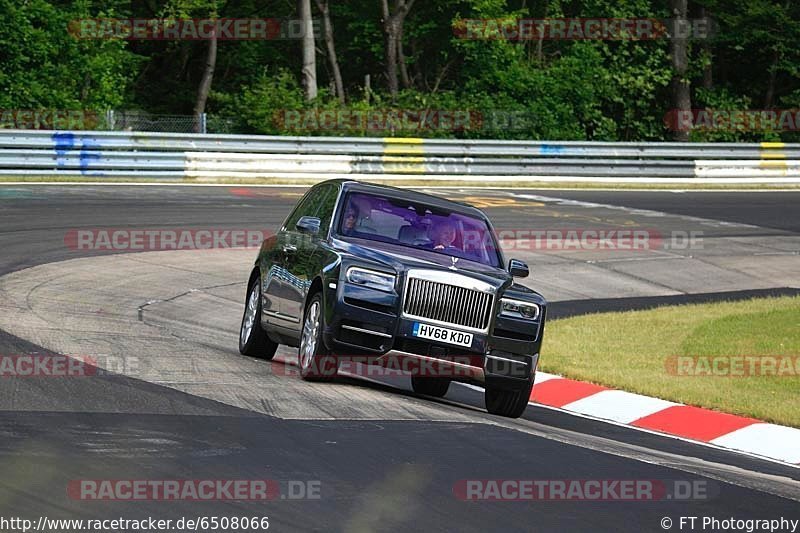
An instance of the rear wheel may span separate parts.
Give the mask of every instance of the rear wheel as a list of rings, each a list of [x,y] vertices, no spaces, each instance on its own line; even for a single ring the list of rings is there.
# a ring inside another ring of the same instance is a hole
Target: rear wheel
[[[313,295],[308,304],[305,311],[301,339],[298,356],[301,377],[306,380],[317,381],[326,381],[336,378],[338,371],[338,364],[335,357],[325,347],[322,337],[324,319],[322,311],[322,299],[321,292]]]
[[[510,390],[490,388],[485,388],[485,404],[488,412],[492,414],[513,418],[517,418],[521,416],[527,407],[533,386],[532,381],[521,389]]]
[[[445,378],[436,378],[412,376],[411,380],[412,388],[416,393],[434,397],[443,397],[447,394],[450,384],[450,380]]]
[[[272,360],[279,345],[268,338],[266,333],[261,326],[261,288],[260,275],[250,286],[240,329],[239,342],[239,350],[241,354]]]

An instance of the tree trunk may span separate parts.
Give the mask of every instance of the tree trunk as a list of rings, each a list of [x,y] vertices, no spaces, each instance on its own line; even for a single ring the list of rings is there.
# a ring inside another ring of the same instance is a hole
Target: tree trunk
[[[194,108],[195,124],[195,132],[200,132],[201,126],[200,116],[205,112],[206,104],[212,83],[216,65],[217,53],[217,37],[216,30],[212,28],[206,59],[206,63],[201,81],[200,83]]]
[[[406,16],[416,0],[395,0],[395,13],[390,13],[388,0],[381,0],[382,16],[382,21],[385,38],[385,49],[386,75],[388,88],[393,102],[396,102],[399,93],[398,64],[399,53],[401,53],[399,42],[402,34],[402,27]]]
[[[392,98],[393,102],[396,101],[399,91],[399,84],[397,70],[397,37],[396,26],[394,17],[389,17],[387,0],[383,0],[385,17],[384,15],[383,27],[385,35],[385,64],[388,89]]]
[[[323,21],[323,31],[327,54],[334,81],[335,93],[340,103],[344,105],[346,101],[346,97],[343,85],[343,81],[336,51],[332,23],[330,16],[329,5],[328,0],[316,0],[317,7],[322,15]]]
[[[670,52],[673,72],[672,85],[672,107],[676,117],[685,116],[685,113],[691,113],[691,105],[690,82],[687,77],[688,65],[688,39],[682,35],[672,35],[670,42]],[[684,27],[687,23],[687,0],[670,0],[670,7],[676,27]],[[676,128],[673,137],[675,141],[689,141],[689,131],[682,128]],[[676,119],[676,125],[683,122]],[[680,34],[685,33],[680,30]]]
[[[300,18],[303,24],[304,34],[302,41],[302,84],[304,89],[306,100],[312,100],[316,98],[318,93],[316,67],[316,57],[315,42],[313,28],[313,23],[310,0],[298,0]]]

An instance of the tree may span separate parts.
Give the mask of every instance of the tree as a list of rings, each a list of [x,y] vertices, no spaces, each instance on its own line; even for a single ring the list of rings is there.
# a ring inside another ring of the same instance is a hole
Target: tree
[[[194,128],[195,132],[200,132],[202,128],[200,117],[206,112],[206,106],[214,77],[217,59],[218,38],[215,27],[211,32],[203,65],[202,75],[197,90],[192,114],[196,117]],[[222,7],[219,0],[170,0],[164,8],[164,14],[176,18],[183,19],[198,15],[216,20]]]
[[[155,114],[209,113],[211,131],[283,134],[299,130],[276,119],[289,110],[302,113],[311,108],[336,111],[346,104],[361,114],[388,107],[432,111],[469,111],[478,120],[465,127],[431,127],[403,130],[391,125],[380,131],[360,125],[314,126],[315,112],[304,114],[303,131],[322,134],[407,134],[421,136],[517,139],[654,141],[672,139],[674,133],[663,127],[667,112],[702,107],[724,111],[800,108],[800,3],[789,0],[749,0],[745,4],[722,0],[445,0],[422,2],[411,0],[306,1],[322,24],[320,35],[309,31],[305,43],[279,38],[218,42],[214,39],[130,40],[111,35],[80,39],[63,30],[86,19],[175,18],[299,18],[300,0],[112,0],[67,2],[63,0],[0,0],[0,87],[0,109],[12,110],[137,108]],[[513,25],[517,19],[678,19],[677,25],[709,16],[715,21],[711,38],[674,34],[670,40],[628,37],[617,39],[550,39],[539,33],[524,41],[466,38],[464,19],[502,21]],[[784,122],[750,130],[694,127],[688,139],[718,141],[798,140],[799,134]],[[366,76],[384,79],[388,82],[373,83],[368,94],[364,88]],[[317,54],[324,54],[325,74],[316,73]],[[333,90],[315,92],[321,74]],[[310,8],[301,13],[310,29]]]
[[[209,93],[213,79],[216,66],[217,54],[217,43],[218,37],[216,33],[216,29],[211,31],[211,38],[209,42],[206,58],[205,67],[198,90],[196,102],[194,109],[194,116],[199,117],[205,113],[206,105]],[[201,128],[199,119],[195,126],[195,131],[199,132]]]
[[[299,4],[299,12],[303,27],[304,32],[302,42],[302,73],[301,77],[306,99],[310,101],[317,98],[318,92],[316,66],[316,53],[312,14],[310,0],[298,0]]]
[[[341,104],[345,104],[346,98],[342,76],[339,64],[335,45],[332,21],[331,20],[328,0],[315,0],[323,19],[323,37],[325,42],[328,59],[333,77],[336,96]]]
[[[691,112],[691,86],[688,77],[688,39],[680,29],[685,27],[688,23],[687,16],[688,7],[687,0],[669,0],[675,28],[679,28],[676,35],[670,35],[670,53],[673,72],[672,85],[672,108],[677,117],[683,113]],[[673,135],[675,141],[688,141],[690,132],[683,128],[675,128]]]
[[[396,102],[399,92],[398,67],[398,61],[402,62],[403,79],[406,87],[410,85],[405,63],[405,58],[402,51],[402,38],[405,19],[416,0],[394,0],[394,11],[390,12],[388,0],[381,0],[382,20],[385,42],[385,64],[388,87],[392,100]]]
[[[714,92],[723,92],[736,100],[743,98],[756,108],[771,108],[798,87],[800,55],[800,4],[786,0],[751,0],[742,4],[734,4],[726,0],[697,0],[703,8],[712,14],[717,23],[716,34],[711,41],[714,57]]]
[[[0,0],[0,16],[4,22],[0,26],[0,110],[90,110],[101,111],[128,103],[131,96],[134,78],[147,59],[130,51],[129,42],[108,38],[96,39],[80,33],[83,29],[75,22],[94,16],[82,1],[67,5],[46,0],[31,0],[24,2],[13,0]],[[105,8],[116,16],[129,16],[126,0],[108,0]]]

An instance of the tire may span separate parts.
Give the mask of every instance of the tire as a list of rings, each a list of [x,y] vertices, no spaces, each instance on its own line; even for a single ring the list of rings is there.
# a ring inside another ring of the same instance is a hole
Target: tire
[[[329,381],[335,379],[338,373],[338,364],[335,356],[329,353],[323,341],[322,334],[324,327],[324,319],[322,297],[321,293],[317,293],[312,296],[307,305],[304,315],[300,346],[298,350],[298,364],[302,379],[310,381]]]
[[[412,376],[411,380],[412,388],[415,393],[439,398],[443,397],[447,394],[451,380],[444,378],[436,378]]]
[[[512,390],[485,388],[485,403],[487,411],[492,414],[512,418],[519,418],[524,412],[528,404],[533,386],[533,380],[521,389]]]
[[[261,324],[261,282],[259,276],[249,287],[245,304],[245,308],[240,328],[239,343],[240,354],[271,360],[274,356],[279,344],[269,339]]]

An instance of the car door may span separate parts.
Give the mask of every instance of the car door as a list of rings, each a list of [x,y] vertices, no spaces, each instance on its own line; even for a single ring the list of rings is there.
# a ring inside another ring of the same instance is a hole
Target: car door
[[[317,207],[315,198],[319,196],[319,186],[308,191],[285,221],[282,227],[275,237],[271,247],[265,257],[266,261],[262,268],[264,273],[262,292],[263,297],[262,306],[264,318],[270,323],[283,328],[294,329],[293,324],[298,318],[286,313],[287,305],[286,300],[291,297],[292,283],[287,268],[287,262],[294,257],[297,250],[297,244],[292,229],[303,216],[312,216]]]
[[[291,251],[287,253],[286,272],[286,289],[282,312],[290,320],[291,328],[299,334],[306,297],[311,284],[319,269],[319,257],[318,250],[320,242],[326,238],[329,230],[339,191],[339,184],[326,184],[321,186],[309,203],[308,209],[301,215],[315,217],[320,219],[320,229],[316,235],[309,235],[298,230],[295,222],[286,232]]]
[[[283,253],[279,244],[282,231],[271,236],[263,243],[259,266],[261,274],[262,323],[276,324],[280,317],[280,304],[281,286],[280,273],[283,266]]]

